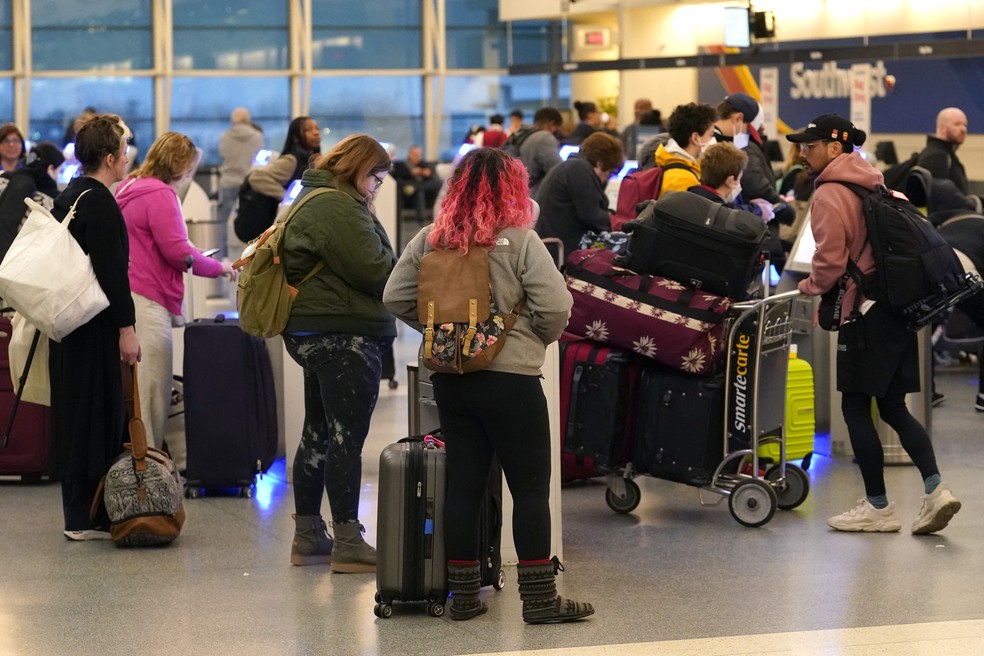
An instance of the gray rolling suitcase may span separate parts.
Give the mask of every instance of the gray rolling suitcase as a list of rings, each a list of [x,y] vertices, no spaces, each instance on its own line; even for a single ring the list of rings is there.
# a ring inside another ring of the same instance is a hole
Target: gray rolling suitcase
[[[429,614],[435,617],[443,616],[448,593],[444,533],[444,504],[446,496],[446,456],[440,441],[410,436],[386,447],[380,455],[377,508],[377,589],[374,615],[385,619],[392,616],[392,602],[427,602]],[[501,533],[501,469],[496,461],[491,468],[488,494],[483,506],[480,524],[480,544],[483,550],[482,585],[491,585],[498,591],[504,586],[500,549]]]

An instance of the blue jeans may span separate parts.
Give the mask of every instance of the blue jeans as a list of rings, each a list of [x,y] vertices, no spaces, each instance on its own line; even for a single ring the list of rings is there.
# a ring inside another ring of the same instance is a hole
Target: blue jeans
[[[357,520],[362,468],[362,449],[369,430],[371,416],[377,400],[381,373],[381,358],[391,347],[393,339],[349,334],[321,333],[310,335],[293,335],[284,333],[283,337],[288,353],[304,370],[305,416],[300,444],[293,462],[293,485],[296,514],[301,515],[320,515],[323,491],[327,492],[333,521],[339,523]]]

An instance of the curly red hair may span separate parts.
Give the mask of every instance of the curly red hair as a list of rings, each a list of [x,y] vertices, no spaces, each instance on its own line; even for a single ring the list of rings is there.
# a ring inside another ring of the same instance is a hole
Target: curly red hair
[[[428,238],[431,246],[436,249],[466,249],[475,244],[490,247],[494,246],[499,232],[508,227],[531,227],[534,221],[528,188],[528,174],[521,161],[493,148],[479,148],[469,152],[461,159],[448,184],[448,190]]]

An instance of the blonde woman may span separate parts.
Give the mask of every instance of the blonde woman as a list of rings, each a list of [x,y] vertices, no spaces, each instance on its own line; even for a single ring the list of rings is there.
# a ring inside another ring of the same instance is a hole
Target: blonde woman
[[[224,276],[234,281],[236,273],[228,262],[220,262],[206,257],[190,242],[176,191],[194,172],[199,160],[199,151],[186,135],[167,131],[155,141],[142,164],[117,188],[116,197],[124,218],[130,245],[129,281],[136,313],[138,338],[143,347],[142,365],[138,371],[141,411],[149,445],[162,448],[172,389],[173,359],[172,319],[180,316],[184,293],[183,274],[191,265],[192,274],[212,278]],[[182,471],[186,467],[183,433],[171,434],[167,446],[177,468]]]

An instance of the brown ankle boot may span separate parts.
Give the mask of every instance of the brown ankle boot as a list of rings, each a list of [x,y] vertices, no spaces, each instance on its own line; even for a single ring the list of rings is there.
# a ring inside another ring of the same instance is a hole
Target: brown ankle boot
[[[290,561],[292,565],[300,566],[330,563],[333,546],[332,538],[328,536],[326,524],[320,515],[306,516],[298,516],[292,512],[292,516],[295,520],[295,533],[292,545]]]
[[[356,521],[344,523],[333,523],[334,545],[331,567],[332,572],[347,573],[371,573],[376,571],[376,550],[363,540],[364,527],[361,523]]]
[[[591,603],[572,601],[559,596],[556,589],[556,574],[565,569],[555,555],[551,560],[533,561],[519,561],[518,568],[519,589],[523,605],[523,620],[531,624],[567,622],[581,619],[595,613]]]

